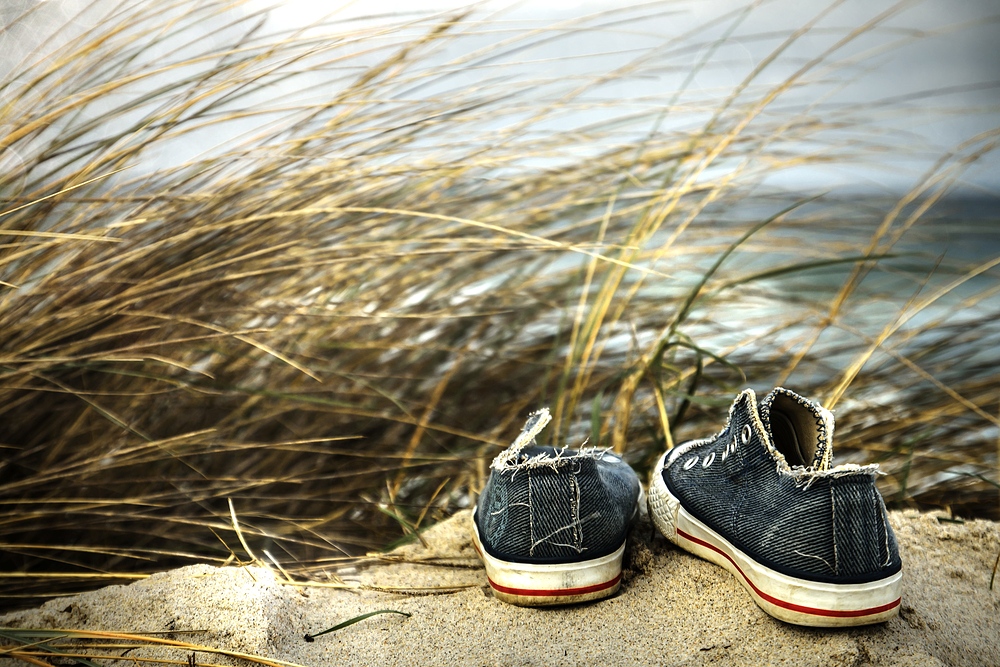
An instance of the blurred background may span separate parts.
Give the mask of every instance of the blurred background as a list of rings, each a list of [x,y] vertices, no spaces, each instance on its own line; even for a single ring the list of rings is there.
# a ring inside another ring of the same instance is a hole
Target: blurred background
[[[889,507],[934,510],[944,519],[1000,518],[1000,451],[998,141],[1000,137],[1000,12],[993,2],[708,2],[483,4],[360,2],[321,12],[310,2],[15,0],[0,5],[0,607],[10,608],[188,563],[246,560],[234,523],[250,545],[298,577],[327,579],[337,565],[401,542],[474,501],[495,455],[513,439],[528,412],[546,404],[553,410],[550,442],[613,447],[644,475],[663,448],[719,429],[736,391],[784,385],[835,409],[837,462],[881,463],[880,488]]]

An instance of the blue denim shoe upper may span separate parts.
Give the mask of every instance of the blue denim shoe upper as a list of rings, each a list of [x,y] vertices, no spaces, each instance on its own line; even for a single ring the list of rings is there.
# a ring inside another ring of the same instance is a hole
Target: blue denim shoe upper
[[[533,414],[516,442],[496,458],[491,467],[491,475],[478,500],[475,519],[483,546],[491,556],[508,561],[531,563],[580,562],[611,554],[624,544],[631,518],[636,511],[640,485],[638,478],[630,466],[615,455],[595,448],[575,450],[539,446],[534,443],[534,437],[548,421],[548,411],[540,411]]]
[[[900,571],[901,566],[896,539],[888,523],[884,503],[874,483],[877,466],[846,465],[832,468],[833,415],[828,410],[780,387],[764,398],[758,411],[755,394],[749,389],[739,395],[732,406],[726,426],[717,436],[680,445],[668,455],[662,474],[668,489],[690,513],[757,562],[787,575],[815,581],[845,584],[879,580]]]

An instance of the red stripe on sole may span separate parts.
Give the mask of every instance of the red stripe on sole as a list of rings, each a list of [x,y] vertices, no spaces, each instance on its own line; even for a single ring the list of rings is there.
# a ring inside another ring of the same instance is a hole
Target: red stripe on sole
[[[712,544],[687,533],[679,528],[675,529],[678,535],[690,541],[710,549],[724,556],[736,569],[747,583],[759,597],[775,605],[792,611],[819,616],[834,617],[858,617],[879,614],[898,606],[901,602],[901,597],[887,604],[872,608],[857,610],[831,610],[807,607],[782,600],[761,591],[747,576],[731,556]]]
[[[622,575],[620,573],[611,580],[597,584],[582,587],[558,589],[527,589],[508,587],[498,584],[488,577],[490,585],[495,590],[505,594],[534,597],[555,597],[581,595],[608,589],[619,583]]]

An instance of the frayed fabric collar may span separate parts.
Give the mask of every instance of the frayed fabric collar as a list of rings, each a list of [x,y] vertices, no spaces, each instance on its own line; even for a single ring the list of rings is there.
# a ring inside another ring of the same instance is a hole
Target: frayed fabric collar
[[[535,438],[552,419],[548,408],[543,408],[530,414],[521,432],[511,445],[495,457],[491,465],[491,469],[502,472],[541,468],[544,467],[555,468],[583,459],[600,459],[610,456],[608,448],[584,447],[578,450],[570,450],[566,447],[555,449],[553,453],[545,452],[523,459],[520,456],[523,449],[536,444]]]

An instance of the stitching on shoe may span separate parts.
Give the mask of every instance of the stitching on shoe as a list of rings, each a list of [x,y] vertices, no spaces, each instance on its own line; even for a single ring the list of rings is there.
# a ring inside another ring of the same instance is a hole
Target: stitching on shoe
[[[578,464],[572,469],[572,474],[570,478],[574,493],[571,496],[571,504],[573,520],[574,549],[579,553],[582,551],[582,526],[579,514],[580,508],[580,498],[581,492],[579,483],[577,477],[580,471],[580,467]]]
[[[581,496],[581,491],[577,476],[581,470],[578,460],[571,473],[570,480],[573,492],[570,496],[572,519],[570,525],[558,528],[542,538],[535,540],[533,534],[531,544],[529,548],[529,555],[533,555],[534,548],[546,542],[553,546],[570,548],[580,554],[588,549],[583,546],[583,523],[601,517],[601,513],[597,510],[586,517],[580,518]],[[572,530],[572,543],[566,543],[550,541],[552,537],[566,530]]]
[[[529,550],[529,555],[533,555],[533,551],[535,547],[547,542],[552,546],[556,546],[570,548],[574,550],[578,553],[582,553],[588,549],[579,545],[566,543],[554,542],[549,542],[551,537],[569,529],[575,529],[575,524],[570,525],[561,527],[553,531],[549,534],[536,541],[533,540]],[[578,521],[581,528],[581,535],[583,522],[592,520],[601,517],[600,512],[594,512]]]
[[[527,469],[526,473],[528,476],[528,499],[527,503],[528,507],[529,527],[529,539],[531,543],[529,550],[529,556],[533,556],[534,548],[536,544],[534,537],[534,514],[532,500],[532,481],[531,470]]]
[[[836,506],[836,502],[834,490],[834,484],[829,485],[831,504],[832,520],[831,527],[831,531],[833,543],[834,565],[834,575],[839,574],[839,563],[837,543],[837,527]]]
[[[881,496],[877,494],[872,494],[873,503],[875,507],[876,516],[879,524],[881,524],[883,531],[886,560],[882,563],[883,567],[888,566],[891,560],[891,555],[889,545],[889,529],[887,523],[887,517],[880,505]]]
[[[828,561],[820,556],[812,554],[808,554],[797,550],[793,550],[794,553],[800,556],[807,558],[812,558],[818,560],[822,562],[836,575],[836,571],[834,567],[832,567]]]
[[[534,524],[534,515],[532,503],[531,468],[527,473],[529,477],[528,496],[529,520],[529,556],[534,556],[534,549],[543,544],[547,543],[553,546],[570,548],[580,554],[588,549],[583,546],[583,523],[601,517],[601,512],[594,512],[584,518],[580,518],[581,496],[581,489],[577,477],[581,469],[578,460],[569,478],[572,489],[570,496],[570,503],[572,519],[570,524],[558,528],[546,535],[536,539]],[[568,530],[572,531],[572,543],[552,541],[553,536]],[[570,460],[570,456],[565,460]]]

